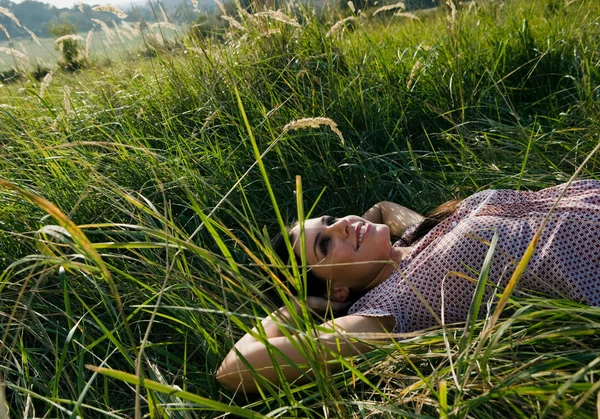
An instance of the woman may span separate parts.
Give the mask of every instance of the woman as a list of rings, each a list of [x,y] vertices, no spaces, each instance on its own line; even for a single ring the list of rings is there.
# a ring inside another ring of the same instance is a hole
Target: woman
[[[351,216],[336,218],[326,216],[307,220],[304,225],[306,259],[312,274],[307,283],[310,297],[306,303],[318,311],[326,311],[328,301],[336,308],[356,296],[361,296],[350,308],[348,314],[325,324],[330,331],[317,333],[316,338],[332,351],[346,357],[363,353],[373,348],[364,343],[332,338],[341,334],[407,332],[465,321],[483,262],[495,233],[499,236],[489,272],[490,285],[485,288],[488,299],[505,286],[542,221],[563,193],[547,224],[518,288],[522,292],[532,292],[570,299],[591,305],[600,306],[600,181],[577,181],[568,186],[563,185],[535,192],[491,190],[478,193],[459,203],[453,202],[435,212],[433,217],[424,218],[409,209],[387,202],[378,204],[361,217]],[[281,379],[273,367],[273,361],[280,366],[285,380],[307,380],[310,374],[306,360],[298,349],[298,336],[282,330],[282,325],[292,317],[285,306],[261,322],[269,344],[281,351],[272,359],[265,345],[251,333],[241,338],[226,357],[217,373],[217,380],[228,389],[249,392],[258,390],[251,369],[275,384]],[[296,258],[300,255],[299,225],[288,231]],[[390,236],[401,236],[401,240],[392,245]],[[330,352],[325,351],[325,359],[334,358]]]

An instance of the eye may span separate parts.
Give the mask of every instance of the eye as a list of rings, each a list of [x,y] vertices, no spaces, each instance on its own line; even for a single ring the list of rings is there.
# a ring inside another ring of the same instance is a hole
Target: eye
[[[337,218],[330,216],[325,216],[324,219],[325,225],[330,226],[334,224],[337,220]]]
[[[322,254],[326,256],[327,254],[328,249],[330,240],[329,238],[324,238],[320,241],[319,245],[320,251],[321,249]]]

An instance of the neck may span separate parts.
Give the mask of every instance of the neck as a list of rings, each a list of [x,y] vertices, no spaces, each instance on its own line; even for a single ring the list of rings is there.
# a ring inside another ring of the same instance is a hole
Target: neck
[[[414,248],[412,247],[392,247],[390,254],[388,258],[388,263],[384,264],[382,268],[375,278],[368,284],[363,288],[357,291],[367,291],[375,287],[385,281],[397,268],[398,264],[410,254]]]

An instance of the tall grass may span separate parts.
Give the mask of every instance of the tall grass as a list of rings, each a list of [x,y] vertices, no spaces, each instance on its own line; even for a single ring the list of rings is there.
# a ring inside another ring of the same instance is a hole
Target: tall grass
[[[178,48],[138,62],[81,72],[72,77],[55,73],[41,98],[39,82],[1,86],[0,229],[1,378],[12,417],[125,417],[148,414],[154,417],[276,416],[281,417],[433,417],[564,416],[593,417],[597,414],[600,310],[534,296],[509,299],[506,316],[498,321],[478,351],[485,322],[446,328],[401,337],[360,359],[343,360],[344,371],[333,375],[318,360],[319,347],[309,340],[304,347],[318,378],[309,385],[265,386],[261,396],[249,397],[224,391],[214,382],[215,369],[237,338],[278,305],[290,303],[290,287],[299,286],[299,275],[283,285],[273,274],[279,262],[267,246],[269,238],[298,216],[297,198],[314,213],[360,213],[379,200],[393,200],[422,212],[451,197],[463,197],[483,188],[540,188],[566,181],[598,142],[600,6],[593,1],[517,1],[467,3],[454,14],[438,11],[415,12],[417,19],[365,11],[334,34],[329,29],[350,12],[333,13],[329,21],[296,2],[280,6],[288,21],[271,12],[258,17],[232,12],[233,24],[224,39],[187,37]],[[326,126],[304,130],[286,130],[288,123],[306,118],[328,118],[336,123],[342,138]],[[314,322],[306,311],[297,317],[294,332],[309,336]],[[584,167],[584,177],[597,177],[597,156]],[[302,178],[302,191],[295,188],[298,173]]]

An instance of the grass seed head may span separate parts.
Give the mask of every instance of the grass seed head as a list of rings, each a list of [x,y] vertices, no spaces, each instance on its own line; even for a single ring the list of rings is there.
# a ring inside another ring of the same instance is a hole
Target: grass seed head
[[[410,90],[414,83],[415,78],[417,77],[420,71],[423,66],[422,61],[419,59],[413,66],[407,82],[407,89],[409,89]]]
[[[355,13],[356,11],[354,3],[352,1],[348,1],[347,4],[352,13]]]
[[[400,9],[404,10],[406,7],[404,3],[403,2],[399,2],[394,4],[390,5],[383,6],[377,9],[373,14],[373,16],[378,14],[378,13],[387,11],[392,10]]]
[[[215,2],[223,15],[227,15],[227,11],[224,6],[223,3],[219,0],[215,0]]]
[[[162,17],[162,21],[167,22],[169,21],[169,19],[167,15],[160,2],[159,1],[158,5],[161,12]]]
[[[36,44],[40,46],[42,46],[42,44],[41,42],[34,32],[28,29],[27,27],[23,26],[23,29],[28,32],[28,33]]]
[[[12,56],[20,70],[26,70],[29,66],[29,57],[25,54],[17,50],[12,48],[0,47],[0,52]]]
[[[308,128],[318,128],[323,125],[327,126],[339,137],[342,144],[346,144],[342,132],[337,128],[337,124],[329,118],[321,117],[317,117],[315,118],[306,118],[295,120],[285,125],[282,132],[287,132],[293,130]]]
[[[112,22],[114,28],[114,32],[121,43],[124,44],[124,40],[122,36],[121,35],[122,32],[117,24],[113,19]]]
[[[123,19],[127,18],[128,15],[120,9],[112,5],[108,4],[109,5],[101,5],[93,7],[92,10],[96,11],[107,12],[115,14],[118,18]]]
[[[448,16],[448,19],[451,25],[451,27],[453,27],[456,21],[457,12],[457,8],[455,4],[455,0],[446,0],[446,2],[448,6],[450,12]]]
[[[91,29],[88,33],[86,38],[85,51],[85,56],[88,57],[89,57],[91,44],[93,35],[93,29]]]
[[[357,20],[357,18],[353,16],[349,16],[335,23],[326,34],[326,37],[330,37],[340,35],[342,34],[347,25]]]
[[[256,13],[251,16],[268,18],[296,27],[300,27],[300,25],[296,19],[291,18],[280,11],[269,10],[269,11],[262,12]]]
[[[420,18],[416,15],[412,13],[404,12],[397,12],[392,16],[404,17],[409,18],[415,20],[420,20]]]
[[[63,105],[65,109],[67,116],[71,114],[73,111],[71,104],[70,91],[70,89],[68,85],[64,85],[63,88]]]
[[[106,35],[108,39],[108,40],[112,40],[114,36],[113,32],[105,22],[101,20],[93,18],[91,18],[92,21],[100,26],[102,30]]]
[[[0,14],[2,14],[12,20],[17,26],[22,27],[21,23],[20,22],[13,13],[11,13],[8,9],[4,7],[0,7]]]
[[[10,35],[6,28],[1,24],[0,25],[0,31],[1,29],[4,33],[8,41],[10,39]]]
[[[174,30],[178,29],[176,28],[178,27],[174,24],[170,22],[164,21],[160,22],[157,22],[151,25],[152,30],[153,29],[158,28],[166,28]]]
[[[40,98],[44,98],[43,97],[47,88],[50,84],[52,80],[53,76],[53,72],[51,71],[45,75],[43,79],[40,87],[40,91],[39,94]]]
[[[236,20],[232,17],[227,15],[221,15],[221,18],[225,20],[229,23],[231,28],[233,28],[237,29],[241,31],[245,31],[246,29]]]
[[[126,21],[121,21],[121,26],[127,30],[132,36],[136,36],[139,34],[139,30],[138,30]]]
[[[53,42],[56,44],[61,44],[66,41],[81,41],[85,40],[81,36],[74,34],[69,34],[58,38]]]

